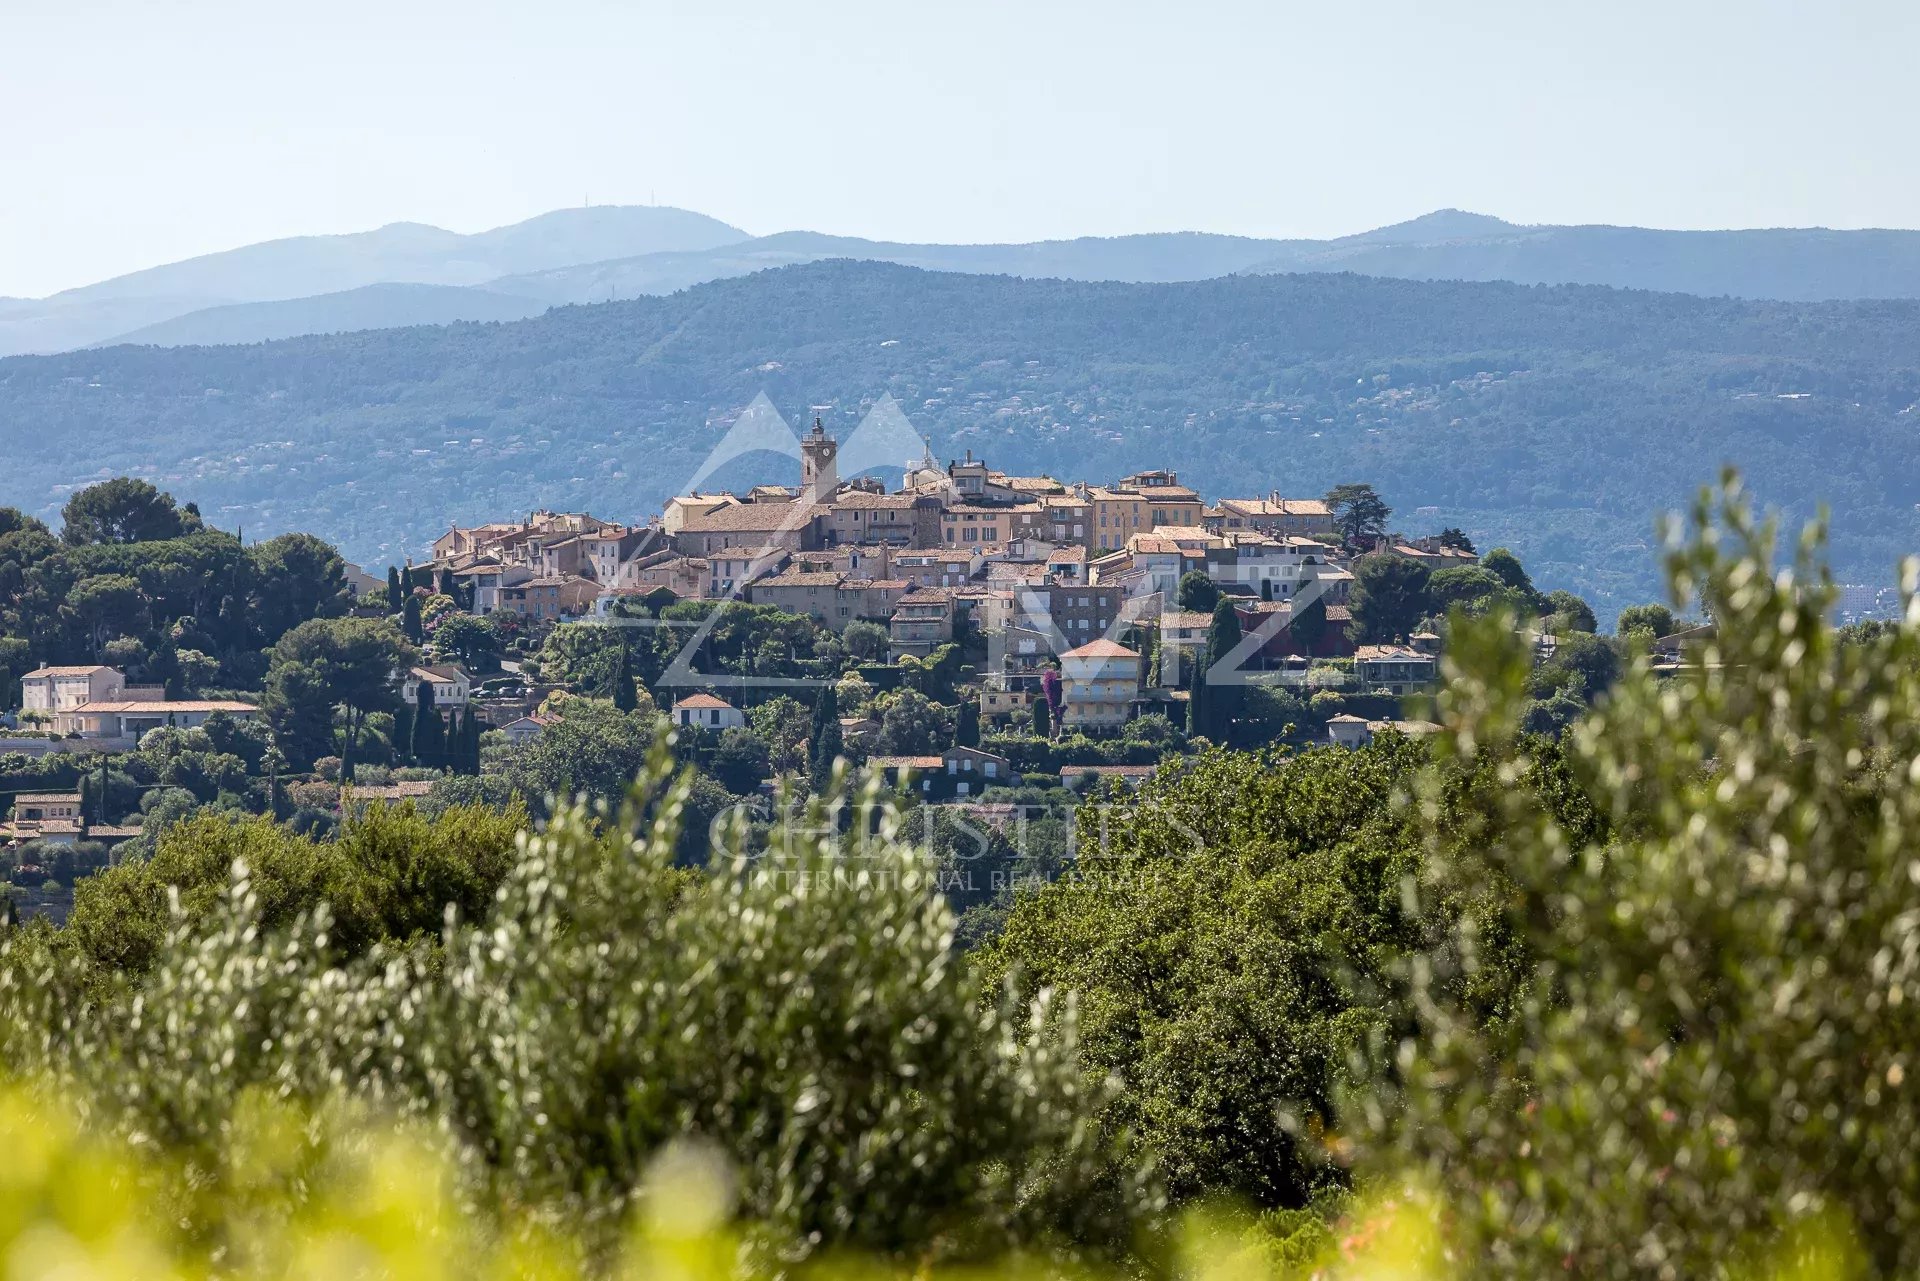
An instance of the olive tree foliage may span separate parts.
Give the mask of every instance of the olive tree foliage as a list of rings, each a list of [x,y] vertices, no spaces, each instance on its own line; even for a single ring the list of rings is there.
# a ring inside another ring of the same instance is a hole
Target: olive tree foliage
[[[1905,567],[1906,623],[1861,644],[1842,645],[1827,620],[1834,589],[1820,559],[1824,531],[1810,527],[1789,568],[1774,569],[1774,528],[1756,519],[1732,476],[1665,535],[1673,601],[1702,600],[1720,625],[1691,670],[1664,681],[1640,658],[1565,739],[1574,772],[1614,835],[1590,840],[1568,831],[1526,769],[1532,749],[1516,732],[1526,700],[1526,661],[1509,623],[1456,619],[1438,748],[1452,762],[1492,762],[1472,789],[1446,796],[1431,778],[1417,796],[1428,846],[1423,896],[1504,880],[1501,923],[1534,960],[1507,1019],[1479,1021],[1454,998],[1449,980],[1486,962],[1478,934],[1468,929],[1406,970],[1421,1033],[1380,1045],[1381,1071],[1352,1109],[1374,1168],[1425,1171],[1482,1275],[1737,1276],[1810,1240],[1850,1241],[1883,1276],[1920,1272],[1920,1081],[1920,659],[1919,569]]]
[[[1039,993],[1025,1010],[1005,1001],[982,1007],[952,941],[954,920],[875,786],[857,796],[859,850],[842,849],[821,804],[749,860],[742,818],[704,875],[673,867],[691,776],[676,777],[663,739],[621,808],[561,803],[541,830],[525,832],[486,917],[470,923],[451,914],[437,948],[378,946],[360,958],[330,964],[332,914],[319,907],[278,928],[268,925],[254,871],[239,860],[221,909],[195,923],[179,914],[145,976],[91,999],[40,932],[19,932],[0,943],[0,1068],[38,1073],[87,1100],[95,1124],[138,1134],[166,1150],[205,1151],[206,1181],[245,1177],[215,1155],[251,1086],[308,1107],[341,1095],[423,1121],[447,1138],[472,1203],[531,1208],[587,1241],[617,1239],[650,1163],[673,1142],[693,1135],[723,1151],[735,1174],[742,1215],[777,1258],[845,1247],[924,1260],[1064,1242],[1123,1243],[1152,1201],[1142,1182],[1117,1175],[1091,1121],[1105,1088],[1082,1072],[1074,1002]]]
[[[1389,979],[1397,958],[1445,941],[1452,919],[1467,912],[1486,920],[1499,882],[1412,903],[1401,890],[1418,879],[1423,844],[1411,810],[1396,804],[1431,758],[1421,741],[1385,733],[1364,749],[1323,748],[1299,754],[1208,751],[1183,770],[1166,770],[1115,804],[1083,805],[1077,813],[1077,874],[1018,897],[1000,934],[976,953],[988,988],[1004,978],[1079,992],[1084,1054],[1124,1082],[1101,1121],[1159,1168],[1176,1199],[1223,1193],[1264,1206],[1300,1207],[1344,1179],[1323,1148],[1323,1137],[1347,1129],[1341,1108],[1351,1060],[1371,1038],[1414,1023]],[[1489,963],[1472,978],[1469,1002],[1489,1018],[1502,1009],[1507,970]],[[1593,816],[1558,782],[1541,785],[1561,796],[1566,823],[1584,827]],[[1538,771],[1559,774],[1557,749],[1544,743]]]

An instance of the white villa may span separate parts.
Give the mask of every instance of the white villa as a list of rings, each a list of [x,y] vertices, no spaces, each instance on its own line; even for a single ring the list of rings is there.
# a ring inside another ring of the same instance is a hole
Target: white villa
[[[23,719],[45,723],[56,734],[103,739],[134,739],[148,730],[164,726],[196,728],[217,712],[237,717],[254,717],[260,710],[252,704],[231,700],[169,700],[163,686],[129,686],[122,671],[102,665],[43,667],[21,677]]]

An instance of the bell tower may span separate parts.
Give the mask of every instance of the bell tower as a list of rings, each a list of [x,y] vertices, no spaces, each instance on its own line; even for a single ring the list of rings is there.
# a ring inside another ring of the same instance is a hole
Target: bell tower
[[[825,432],[821,418],[816,417],[812,430],[801,442],[803,500],[818,504],[829,502],[838,485],[837,464],[838,442]]]

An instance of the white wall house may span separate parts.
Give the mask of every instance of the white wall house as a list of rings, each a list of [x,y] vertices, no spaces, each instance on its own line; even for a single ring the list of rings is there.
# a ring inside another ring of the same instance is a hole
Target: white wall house
[[[467,705],[471,691],[471,677],[455,664],[413,667],[402,680],[401,699],[410,705],[419,703],[419,686],[424,682],[432,684],[434,707],[443,710]]]
[[[728,728],[744,728],[746,724],[745,713],[712,694],[697,693],[678,700],[671,707],[671,719],[675,725],[718,732]]]

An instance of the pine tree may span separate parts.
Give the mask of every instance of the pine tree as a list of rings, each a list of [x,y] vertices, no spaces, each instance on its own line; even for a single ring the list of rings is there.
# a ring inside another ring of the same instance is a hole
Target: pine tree
[[[980,739],[979,705],[976,700],[968,699],[959,704],[956,714],[954,746],[978,748]]]
[[[390,565],[388,570],[387,583],[387,599],[390,613],[397,613],[402,609],[403,595],[398,567]]]
[[[622,712],[632,712],[638,709],[638,703],[630,651],[624,642],[620,646],[619,656],[613,683],[613,705]]]
[[[843,751],[843,733],[839,718],[836,687],[830,683],[824,685],[815,704],[810,741],[810,784],[815,794],[824,795],[831,780],[834,764]]]

